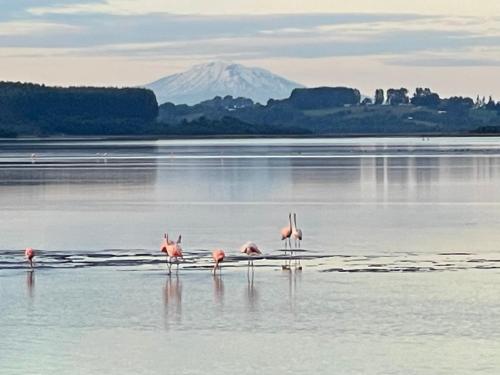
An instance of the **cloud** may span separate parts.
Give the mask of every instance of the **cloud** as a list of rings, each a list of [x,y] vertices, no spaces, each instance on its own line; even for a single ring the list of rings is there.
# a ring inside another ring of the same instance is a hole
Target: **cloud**
[[[127,7],[120,6],[120,2],[98,2],[82,3],[35,7],[29,8],[28,11],[33,14],[38,16],[50,14],[63,14],[61,15],[73,14],[86,13],[90,14],[95,13],[101,13],[117,15],[142,14],[146,14],[155,12],[150,10],[141,12],[137,11],[133,12]],[[142,9],[148,9],[147,7]]]
[[[418,57],[412,58],[389,58],[384,60],[386,64],[413,67],[440,67],[444,68],[451,67],[500,67],[500,59],[486,58],[476,58],[472,57],[468,58],[454,57],[430,57],[426,58]]]
[[[4,45],[24,47],[81,47],[117,44],[163,42],[181,40],[190,41],[211,38],[220,38],[259,37],[263,34],[283,35],[292,30],[300,31],[314,38],[319,33],[326,33],[320,28],[345,25],[345,29],[339,29],[338,35],[346,34],[350,26],[360,28],[370,29],[374,23],[382,23],[388,25],[409,22],[416,22],[424,17],[416,15],[393,15],[379,14],[375,15],[359,14],[325,14],[246,16],[185,16],[166,14],[158,14],[146,16],[132,16],[98,15],[89,16],[81,15],[52,15],[41,18],[36,18],[36,22],[59,23],[70,24],[86,31],[76,34],[62,35],[55,38],[42,35],[28,35],[24,38],[8,39],[0,39],[0,46]],[[34,22],[28,18],[22,22]]]
[[[38,15],[55,14],[91,14],[138,15],[161,13],[190,14],[271,14],[294,13],[302,14],[307,13],[352,13],[356,12],[393,13],[445,14],[487,16],[500,13],[500,3],[496,0],[482,0],[480,4],[475,0],[462,0],[458,3],[454,0],[421,0],[417,2],[406,2],[399,0],[385,0],[381,1],[367,0],[348,1],[328,0],[305,1],[301,0],[219,0],[215,1],[197,0],[182,1],[174,0],[93,0],[54,4],[54,1],[41,0],[41,4],[33,6],[29,10],[34,14]]]
[[[402,13],[326,13],[254,14],[171,14],[164,11],[180,9],[164,6],[174,1],[128,1],[118,0],[85,2],[77,0],[19,0],[12,3],[25,5],[8,5],[0,17],[10,14],[10,19],[0,24],[0,57],[8,59],[33,59],[34,65],[37,57],[64,59],[92,58],[96,61],[130,61],[134,64],[141,62],[145,64],[167,62],[169,66],[184,61],[204,61],[221,58],[238,61],[291,61],[322,59],[358,58],[361,65],[377,63],[398,67],[460,67],[480,66],[497,67],[500,42],[500,21],[499,17],[445,16]],[[232,0],[230,7],[239,2]],[[221,5],[217,2],[216,11]]]
[[[47,35],[51,35],[58,33],[74,32],[79,30],[79,28],[75,26],[66,24],[46,22],[20,21],[10,21],[8,22],[0,22],[0,36],[28,36],[41,33]]]

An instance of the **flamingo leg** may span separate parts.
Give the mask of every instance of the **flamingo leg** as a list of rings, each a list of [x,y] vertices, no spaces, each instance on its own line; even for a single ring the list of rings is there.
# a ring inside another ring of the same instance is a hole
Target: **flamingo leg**
[[[284,238],[284,248],[285,250],[284,255],[286,259],[286,257],[288,252],[287,251],[287,238]],[[285,258],[283,266],[282,267],[283,270],[287,270],[288,268],[287,261]],[[291,247],[290,250],[291,252]]]
[[[301,270],[302,268],[302,264],[300,262],[300,257],[299,259],[299,263],[298,261],[299,265],[299,269]],[[300,248],[300,237],[299,239],[299,250]]]
[[[167,264],[168,270],[168,274],[171,275],[171,258],[169,257],[167,257]]]

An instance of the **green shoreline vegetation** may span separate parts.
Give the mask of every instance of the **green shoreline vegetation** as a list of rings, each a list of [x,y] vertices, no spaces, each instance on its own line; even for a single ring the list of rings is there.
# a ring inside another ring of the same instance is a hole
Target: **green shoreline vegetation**
[[[217,97],[192,106],[167,103],[158,106],[154,93],[150,90],[137,88],[53,87],[28,83],[0,82],[0,138],[31,137],[87,137],[91,136],[168,138],[259,137],[310,137],[435,135],[439,136],[500,135],[500,104],[489,98],[452,97],[443,99],[437,94],[426,88],[417,88],[411,97],[407,88],[376,90],[374,100],[367,98],[362,99],[359,90],[343,87],[323,87],[308,89],[295,89],[286,100],[270,100],[264,105],[245,98]]]

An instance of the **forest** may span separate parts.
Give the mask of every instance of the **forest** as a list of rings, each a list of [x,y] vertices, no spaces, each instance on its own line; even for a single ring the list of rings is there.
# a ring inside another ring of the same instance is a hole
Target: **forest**
[[[0,82],[0,136],[30,135],[45,136],[57,134],[66,135],[96,135],[137,134],[142,132],[141,127],[155,121],[158,115],[158,106],[154,93],[148,90],[133,88],[119,89],[115,88],[74,87],[67,88],[49,87],[43,85],[7,82]]]
[[[151,136],[155,137],[228,136],[310,136],[391,135],[444,135],[495,134],[500,133],[500,105],[491,98],[471,98],[458,96],[443,98],[428,88],[416,88],[412,95],[404,88],[376,89],[373,98],[362,96],[358,89],[343,87],[323,87],[294,89],[289,98],[278,100],[270,99],[264,106],[247,98],[217,97],[191,106],[168,103],[158,106],[154,93],[150,90],[138,88],[54,87],[27,83],[0,82],[0,138],[31,136],[45,137],[54,136]]]

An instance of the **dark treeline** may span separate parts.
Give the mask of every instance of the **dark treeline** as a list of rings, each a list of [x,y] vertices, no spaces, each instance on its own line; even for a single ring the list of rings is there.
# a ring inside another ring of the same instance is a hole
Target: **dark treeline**
[[[377,89],[373,98],[362,98],[359,90],[345,87],[323,87],[308,89],[295,89],[287,99],[269,101],[265,106],[246,98],[217,97],[192,106],[167,103],[158,107],[153,91],[136,88],[104,88],[82,87],[67,88],[47,87],[42,85],[0,82],[0,137],[70,135],[190,136],[259,135],[307,135],[311,136],[376,134],[495,134],[500,132],[500,104],[492,99],[459,97],[443,98],[428,88],[418,88],[412,94],[405,88]]]
[[[103,134],[127,134],[137,132],[137,124],[143,124],[155,121],[158,114],[158,106],[154,93],[148,90],[133,88],[119,89],[115,88],[73,87],[68,88],[50,87],[34,84],[0,82],[0,136],[19,134],[40,135],[65,134],[80,135]]]
[[[376,90],[374,98],[361,98],[359,90],[345,87],[321,87],[310,89],[295,89],[289,98],[281,100],[270,100],[264,105],[230,97],[217,98],[191,106],[166,103],[160,107],[159,121],[173,124],[188,123],[202,117],[206,120],[217,120],[229,116],[249,124],[283,127],[283,134],[301,129],[313,135],[386,134],[467,134],[474,133],[483,134],[491,131],[495,133],[500,124],[500,103],[496,103],[493,99],[457,97],[443,98],[428,88],[417,88],[411,97],[408,88],[392,88],[385,91],[381,89]]]

